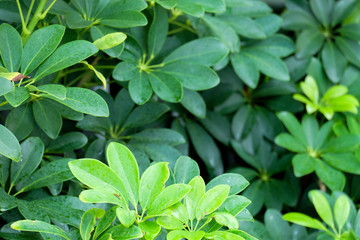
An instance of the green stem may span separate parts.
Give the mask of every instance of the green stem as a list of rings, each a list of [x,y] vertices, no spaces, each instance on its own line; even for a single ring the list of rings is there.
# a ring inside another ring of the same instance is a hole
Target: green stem
[[[195,34],[197,34],[197,32],[192,28],[185,24],[175,21],[171,21],[170,23],[174,25],[178,26]]]
[[[17,5],[18,7],[21,20],[23,31],[26,30],[26,25],[22,11],[21,6],[19,0],[16,0]]]
[[[27,25],[30,18],[31,12],[33,8],[35,1],[36,0],[32,0],[32,1],[29,8],[25,22],[26,26]]]
[[[48,7],[42,14],[43,16],[43,20],[45,18],[47,14],[50,10],[52,6],[56,3],[56,0],[53,0],[53,1]]]
[[[21,34],[22,38],[23,44],[26,42],[30,35],[32,33],[36,26],[39,21],[44,19],[46,15],[43,15],[42,13],[44,9],[47,2],[47,0],[40,0],[39,4],[27,28],[23,29],[22,36]]]
[[[0,107],[5,105],[8,104],[8,101],[7,101],[0,103]]]

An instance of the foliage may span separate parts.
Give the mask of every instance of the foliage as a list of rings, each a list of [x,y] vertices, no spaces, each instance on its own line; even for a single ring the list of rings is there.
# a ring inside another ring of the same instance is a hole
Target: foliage
[[[354,0],[289,0],[284,1],[236,0],[0,0],[0,224],[0,239],[74,239],[105,238],[110,235],[116,239],[123,239],[125,235],[146,239],[228,239],[253,239],[248,233],[260,239],[320,239],[358,237],[352,204],[347,222],[340,230],[339,220],[330,221],[320,212],[323,233],[287,223],[280,217],[288,212],[301,212],[316,220],[316,215],[306,195],[311,190],[311,195],[326,197],[332,211],[337,197],[345,194],[356,203],[360,198],[359,176],[360,172],[360,120],[358,111],[360,94],[359,2]],[[223,197],[217,201],[201,200],[205,207],[192,205],[194,200],[211,198],[215,194]],[[148,194],[144,186],[152,183],[157,192]],[[151,196],[149,203],[144,203],[144,195]],[[110,174],[102,175],[94,166]],[[150,173],[158,169],[161,174]],[[194,189],[200,189],[197,196]]]

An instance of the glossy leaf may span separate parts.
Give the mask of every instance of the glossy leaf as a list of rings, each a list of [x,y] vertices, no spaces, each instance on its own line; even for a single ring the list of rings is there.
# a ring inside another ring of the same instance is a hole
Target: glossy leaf
[[[218,185],[222,184],[230,186],[229,196],[230,195],[234,195],[239,193],[242,191],[250,184],[242,175],[233,173],[225,173],[213,179],[208,183],[206,187],[207,189],[208,190]]]
[[[23,60],[22,58],[21,70],[22,74],[26,76],[34,70],[47,58],[53,53],[59,44],[63,36],[65,31],[65,27],[60,25],[53,25],[46,27],[42,28],[32,33],[26,43],[24,47]]]
[[[0,77],[0,96],[5,95],[5,94],[10,92],[14,89],[14,85],[7,79],[3,77]]]
[[[162,100],[174,103],[177,102],[181,101],[183,93],[182,85],[178,79],[173,75],[165,72],[159,71],[155,71],[157,72],[153,72],[149,75],[149,79],[152,87],[154,91]]]
[[[174,172],[176,183],[183,183],[187,184],[195,177],[200,175],[200,170],[198,165],[195,161],[190,158],[185,156],[181,156],[177,161],[175,165]]]
[[[9,103],[11,105],[14,107],[18,107],[28,99],[30,98],[30,93],[28,89],[29,88],[21,87],[17,87],[12,90],[12,91],[5,94],[5,98]]]
[[[89,240],[91,237],[91,232],[94,230],[96,222],[97,219],[103,217],[105,213],[105,212],[103,209],[95,208],[87,211],[86,211],[82,217],[80,227],[80,233],[83,240]]]
[[[316,211],[324,222],[333,228],[335,226],[331,208],[329,203],[325,196],[320,192],[315,190],[314,190],[310,192],[310,196],[316,210]]]
[[[337,225],[340,230],[340,232],[342,228],[345,224],[350,214],[350,204],[349,200],[345,195],[341,195],[336,199],[334,207],[334,215],[335,221]]]
[[[31,104],[25,104],[12,110],[9,114],[6,119],[5,125],[17,138],[20,141],[28,137],[33,130],[35,125],[34,119],[31,107]]]
[[[1,57],[5,67],[9,72],[17,72],[20,66],[22,58],[23,52],[22,45],[22,41],[20,36],[16,29],[10,25],[5,23],[4,23],[0,25],[0,47]]]
[[[21,150],[20,145],[18,141],[12,132],[2,125],[0,123],[0,154],[17,162],[21,161]]]

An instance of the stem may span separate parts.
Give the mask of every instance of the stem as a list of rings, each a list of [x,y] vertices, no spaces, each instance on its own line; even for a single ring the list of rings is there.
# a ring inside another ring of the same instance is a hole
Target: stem
[[[192,28],[185,24],[175,21],[171,21],[170,23],[174,25],[178,26],[195,34],[197,34],[197,32]]]
[[[8,101],[4,101],[6,102],[0,103],[0,107],[5,105],[8,104]]]
[[[43,19],[44,19],[51,8],[56,2],[56,0],[53,0],[53,1],[48,7],[42,14],[43,15]]]
[[[23,31],[26,30],[26,24],[24,20],[24,18],[21,7],[19,0],[16,0],[17,5],[18,7],[21,20]]]
[[[27,25],[31,14],[31,12],[33,8],[35,1],[36,0],[32,0],[32,1],[29,8],[25,22],[26,26]]]
[[[22,36],[23,44],[25,43],[36,26],[39,21],[44,19],[46,17],[42,13],[44,9],[47,2],[47,0],[40,0],[39,4],[35,12],[33,17],[30,22],[27,28],[23,29]]]

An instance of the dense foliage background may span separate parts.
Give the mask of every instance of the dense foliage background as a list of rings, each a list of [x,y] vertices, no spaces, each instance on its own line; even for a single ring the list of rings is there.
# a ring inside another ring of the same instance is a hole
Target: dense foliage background
[[[179,156],[188,156],[196,160],[206,183],[217,176],[211,186],[222,184],[231,186],[223,200],[237,196],[244,206],[233,214],[239,223],[235,224],[223,216],[211,216],[217,220],[205,231],[222,230],[243,239],[285,240],[294,239],[360,239],[360,216],[357,212],[360,198],[360,128],[358,111],[360,94],[360,3],[355,0],[297,0],[275,1],[247,0],[50,0],[0,0],[0,227],[0,237],[7,239],[58,239],[48,233],[20,232],[11,228],[11,224],[22,219],[39,220],[58,226],[73,239],[88,239],[95,223],[104,209],[114,216],[108,225],[126,225],[117,211],[117,219],[109,201],[86,204],[77,198],[83,190],[96,189],[68,165],[76,159],[91,158],[107,164],[112,157],[106,154],[109,144],[115,142],[125,145],[135,156],[139,174],[162,162],[168,162],[169,180],[166,185],[188,183],[198,172],[190,172],[198,166],[189,160],[180,172]],[[159,231],[142,237],[146,239],[166,239],[165,219],[159,219]],[[232,239],[220,234],[192,236],[181,235],[168,239]],[[91,226],[86,238],[81,227],[85,222]],[[141,226],[142,215],[136,222],[143,234],[147,226]],[[186,176],[187,181],[179,182],[176,174]],[[113,239],[135,239],[120,234]],[[96,169],[85,170],[96,175]],[[222,211],[232,212],[222,205]],[[290,225],[285,219],[298,225]],[[95,231],[96,238],[102,234]]]

